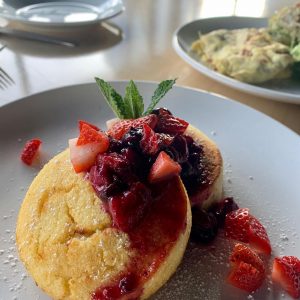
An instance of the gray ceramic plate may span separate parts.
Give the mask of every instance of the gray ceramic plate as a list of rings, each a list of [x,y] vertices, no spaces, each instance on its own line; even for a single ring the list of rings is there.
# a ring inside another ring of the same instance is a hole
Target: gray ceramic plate
[[[219,18],[213,18],[197,20],[184,25],[177,29],[173,36],[173,46],[178,55],[194,68],[209,77],[230,87],[252,94],[268,98],[274,100],[300,104],[300,80],[289,79],[277,81],[272,81],[259,85],[254,85],[241,82],[221,74],[207,67],[200,62],[195,55],[190,52],[192,42],[198,39],[198,32],[207,33],[214,30],[223,28],[226,29],[249,28],[253,27],[258,28],[267,26],[267,19],[259,18],[237,17],[221,17]]]
[[[204,92],[175,86],[167,95],[160,105],[166,106],[175,114],[200,128],[219,144],[224,160],[224,182],[226,195],[234,196],[241,207],[249,207],[252,213],[259,218],[266,227],[273,245],[273,255],[299,255],[300,249],[299,197],[300,193],[300,141],[299,136],[274,120],[256,111],[238,103]],[[66,147],[68,139],[77,135],[77,119],[84,119],[105,128],[105,121],[114,116],[101,96],[95,83],[62,88],[31,96],[0,108],[0,229],[0,300],[16,299],[29,300],[37,299],[44,300],[49,299],[34,283],[32,279],[27,276],[22,264],[18,261],[15,245],[15,227],[18,211],[25,193],[30,183],[39,170],[39,167],[26,167],[19,159],[19,154],[25,141],[34,137],[40,137],[43,141],[42,157],[44,162]],[[197,246],[190,244],[180,267],[175,275],[153,298],[178,300],[191,299],[228,299],[232,300],[247,299],[248,294],[225,284],[225,277],[228,271],[228,257],[232,245],[224,239],[221,231],[218,240],[209,246]],[[253,295],[254,299],[268,300],[281,298],[282,291],[275,288],[267,280],[261,289]],[[137,82],[138,86],[145,99],[149,99],[157,84],[146,82]],[[126,82],[113,82],[119,92],[124,93]]]
[[[46,1],[38,0],[24,0],[26,1],[15,0],[9,1],[7,0],[0,4],[0,16],[10,20],[16,21],[32,25],[57,27],[90,25],[113,17],[121,13],[124,9],[122,0],[93,0],[89,1],[85,0],[61,1],[50,0]]]

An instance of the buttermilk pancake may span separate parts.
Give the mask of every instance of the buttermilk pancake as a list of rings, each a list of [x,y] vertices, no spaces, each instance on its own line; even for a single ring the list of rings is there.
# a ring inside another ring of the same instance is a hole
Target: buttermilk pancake
[[[19,254],[28,271],[41,289],[54,299],[91,299],[91,295],[96,289],[109,283],[125,271],[134,254],[127,234],[113,227],[110,216],[105,211],[101,202],[88,181],[84,179],[84,175],[75,173],[69,159],[69,150],[66,150],[52,159],[41,171],[34,180],[29,189],[23,202],[18,219],[16,232]],[[175,271],[182,258],[189,237],[191,225],[191,214],[189,202],[184,188],[179,181],[177,189],[186,203],[185,218],[185,227],[180,234],[176,242],[172,244],[171,250],[154,274],[143,284],[141,299],[147,298],[163,285]]]

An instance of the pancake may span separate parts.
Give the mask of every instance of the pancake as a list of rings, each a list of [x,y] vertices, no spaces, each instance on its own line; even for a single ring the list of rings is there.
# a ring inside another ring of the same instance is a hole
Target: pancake
[[[195,127],[190,124],[187,129],[185,133],[193,138],[196,143],[202,145],[204,153],[203,160],[204,160],[204,164],[207,169],[207,184],[199,187],[196,191],[189,195],[190,201],[192,206],[196,205],[200,206],[204,209],[208,209],[212,204],[221,200],[223,196],[223,162],[222,157],[220,151],[215,143],[210,139],[201,131]]]
[[[130,244],[130,240],[127,234],[113,227],[110,216],[103,208],[101,201],[97,196],[89,181],[85,179],[82,173],[78,174],[75,173],[69,159],[69,150],[66,150],[52,159],[41,171],[33,181],[26,195],[19,213],[16,232],[16,237],[19,255],[27,269],[36,282],[38,286],[54,299],[91,299],[91,294],[98,288],[112,281],[125,270],[134,254]],[[191,226],[191,212],[188,198],[182,183],[178,180],[180,189],[186,202],[186,208],[185,227],[179,236],[177,241],[172,245],[170,252],[153,275],[144,283],[141,299],[147,298],[163,285],[175,271],[182,258],[189,237]]]
[[[46,164],[31,184],[20,209],[16,231],[16,238],[19,255],[28,271],[41,289],[54,299],[78,300],[97,299],[97,291],[117,283],[120,278],[127,272],[132,265],[140,271],[146,266],[148,274],[144,279],[141,286],[136,292],[139,299],[147,299],[159,289],[170,277],[176,270],[181,261],[189,238],[191,227],[191,211],[190,202],[184,186],[179,177],[172,180],[169,185],[164,185],[165,193],[161,195],[163,199],[175,200],[184,207],[184,226],[174,241],[163,244],[163,240],[158,242],[156,236],[160,237],[162,228],[153,229],[146,223],[144,227],[146,236],[151,236],[148,242],[161,247],[163,251],[136,255],[137,250],[133,247],[131,237],[126,233],[114,227],[109,214],[83,173],[75,174],[71,163],[68,149],[56,156]],[[200,205],[204,208],[208,208],[212,203],[222,199],[222,158],[217,146],[204,134],[190,124],[185,134],[192,136],[196,142],[203,146],[204,158],[207,169],[208,181],[206,185],[200,187],[190,198],[193,205]]]

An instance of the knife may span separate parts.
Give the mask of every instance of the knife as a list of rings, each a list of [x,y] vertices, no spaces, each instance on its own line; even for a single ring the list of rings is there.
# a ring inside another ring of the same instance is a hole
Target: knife
[[[15,37],[17,38],[30,40],[43,42],[58,45],[69,47],[74,47],[78,45],[78,44],[72,41],[66,41],[58,39],[45,35],[35,33],[21,30],[17,30],[5,27],[0,27],[0,34],[2,34]]]

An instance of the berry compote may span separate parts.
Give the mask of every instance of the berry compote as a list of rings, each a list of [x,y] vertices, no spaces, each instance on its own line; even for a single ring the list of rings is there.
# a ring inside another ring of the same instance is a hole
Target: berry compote
[[[136,119],[133,127],[128,126],[128,121],[124,122],[126,128],[122,129],[122,123],[117,125],[118,132],[122,132],[122,136],[118,134],[118,139],[111,137],[108,150],[104,153],[97,156],[96,162],[89,172],[89,178],[96,192],[101,199],[106,210],[112,217],[113,226],[127,233],[130,239],[131,246],[134,250],[135,256],[124,272],[110,284],[95,291],[92,296],[92,300],[120,299],[126,295],[126,299],[137,299],[142,292],[143,283],[151,277],[167,256],[180,234],[186,228],[186,216],[187,210],[185,192],[178,175],[180,176],[188,192],[192,193],[194,189],[207,184],[207,172],[203,158],[203,150],[201,145],[196,144],[190,136],[184,134],[188,126],[187,122],[174,116],[166,109],[160,108],[155,110],[146,118]],[[148,175],[161,150],[165,152],[169,157],[179,165],[180,174],[176,174],[160,182],[150,183]]]

